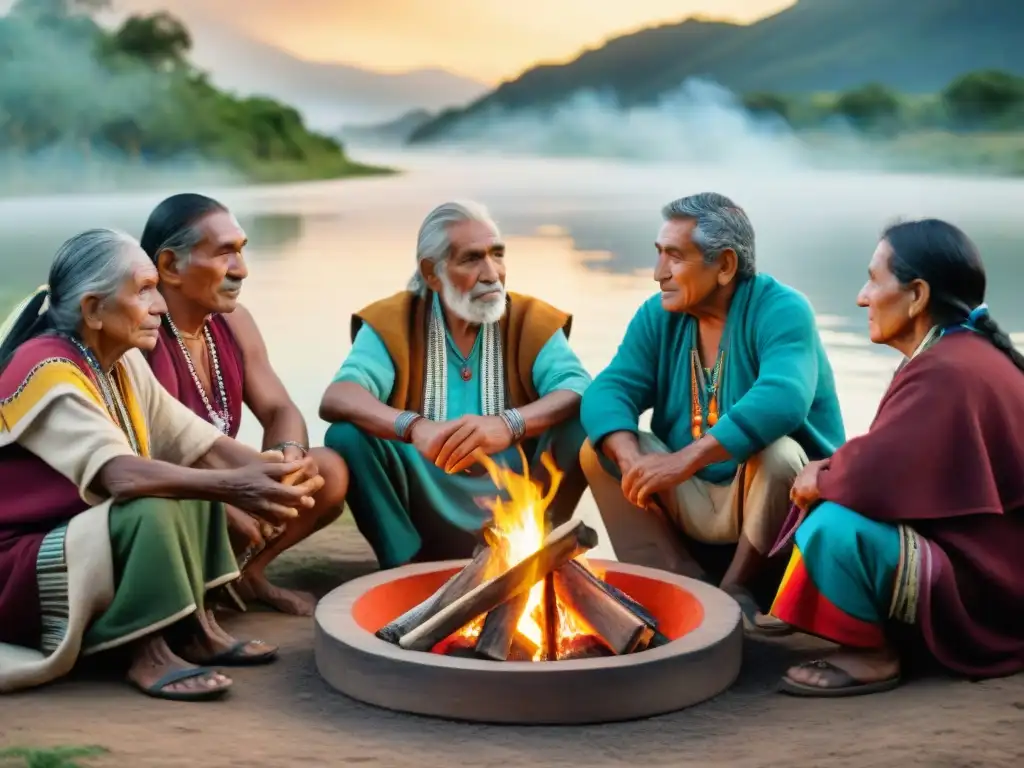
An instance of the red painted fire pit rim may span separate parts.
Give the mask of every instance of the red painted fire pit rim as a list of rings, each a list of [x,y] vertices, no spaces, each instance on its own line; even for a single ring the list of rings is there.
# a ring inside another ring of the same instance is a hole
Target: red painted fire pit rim
[[[499,662],[407,650],[379,638],[355,621],[353,610],[354,603],[371,590],[397,580],[443,571],[455,571],[466,566],[470,560],[440,561],[408,565],[367,575],[350,581],[331,592],[320,601],[316,609],[315,620],[320,629],[355,650],[403,663],[424,667],[485,673],[545,674],[582,672],[588,670],[641,667],[662,662],[667,658],[697,652],[726,641],[741,622],[739,605],[718,588],[701,581],[648,567],[588,557],[589,562],[607,570],[666,583],[691,594],[705,608],[702,622],[683,636],[663,646],[634,654],[547,662]]]

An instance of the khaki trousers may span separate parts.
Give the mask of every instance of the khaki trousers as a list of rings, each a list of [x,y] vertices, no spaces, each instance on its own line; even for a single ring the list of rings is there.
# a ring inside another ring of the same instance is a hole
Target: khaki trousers
[[[803,448],[791,438],[785,437],[773,443],[741,465],[730,484],[717,485],[695,477],[657,496],[668,515],[662,515],[638,508],[623,497],[620,478],[609,473],[588,441],[581,450],[580,461],[616,554],[620,561],[654,567],[685,574],[695,572],[696,567],[683,545],[679,532],[696,541],[709,544],[736,544],[742,533],[761,555],[769,552],[787,516],[790,505],[789,493],[796,475],[809,462]],[[641,432],[639,438],[641,453],[668,453],[667,447],[651,433]]]

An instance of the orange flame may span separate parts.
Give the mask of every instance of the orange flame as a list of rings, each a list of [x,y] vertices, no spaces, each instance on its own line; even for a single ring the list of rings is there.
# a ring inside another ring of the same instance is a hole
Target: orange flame
[[[506,467],[498,466],[488,455],[478,455],[477,460],[486,470],[497,488],[507,492],[508,500],[498,496],[487,505],[493,515],[493,522],[487,533],[488,543],[498,556],[492,559],[491,571],[486,578],[493,578],[525,559],[541,548],[548,530],[546,513],[558,490],[564,475],[557,467],[548,451],[541,455],[541,462],[551,479],[550,486],[545,494],[542,484],[530,479],[527,459],[521,447],[519,453],[526,473],[519,474]],[[517,630],[535,649],[534,661],[542,659],[544,652],[544,585],[542,580],[531,588],[525,607],[517,623]],[[582,620],[559,602],[557,606],[557,645],[561,647],[575,636],[592,633]],[[478,635],[483,621],[482,617],[458,633],[469,638]]]

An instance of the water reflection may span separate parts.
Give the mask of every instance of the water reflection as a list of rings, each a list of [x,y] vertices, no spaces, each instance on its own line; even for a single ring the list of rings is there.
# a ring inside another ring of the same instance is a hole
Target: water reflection
[[[754,176],[730,170],[600,162],[438,158],[379,158],[368,159],[410,168],[406,175],[379,179],[201,191],[225,202],[250,234],[250,273],[241,298],[257,318],[274,362],[310,424],[311,438],[319,441],[324,430],[316,415],[320,395],[350,346],[350,315],[367,303],[402,289],[415,265],[415,236],[424,214],[444,199],[471,197],[487,203],[507,234],[509,288],[538,295],[575,315],[572,344],[593,373],[610,361],[637,306],[656,289],[651,273],[661,205],[675,197],[705,189],[721,190],[746,207],[756,225],[759,267],[804,292],[814,304],[836,373],[841,401],[851,434],[865,429],[896,363],[895,354],[869,344],[864,317],[854,301],[880,230],[895,217],[940,216],[959,224],[980,243],[990,276],[989,302],[998,321],[1010,331],[1024,332],[1024,305],[1016,300],[1017,256],[1024,248],[1024,227],[1015,213],[1024,206],[1024,184],[999,181],[887,176],[824,175]],[[90,226],[113,226],[138,235],[150,210],[172,190],[142,194],[0,201],[0,309],[4,312],[27,292],[45,280],[52,254],[65,238]],[[252,418],[244,420],[242,438],[254,439],[259,429]]]
[[[286,249],[302,238],[305,220],[301,215],[293,213],[265,213],[239,217],[239,223],[248,236],[250,245],[246,254],[249,260],[263,260],[276,258],[276,252],[281,249]]]

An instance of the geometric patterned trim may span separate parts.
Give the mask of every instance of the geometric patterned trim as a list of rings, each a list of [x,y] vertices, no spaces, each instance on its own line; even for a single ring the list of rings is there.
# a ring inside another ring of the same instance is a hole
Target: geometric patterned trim
[[[895,582],[889,612],[890,617],[903,623],[913,625],[916,621],[921,582],[922,562],[924,555],[923,543],[920,536],[909,526],[901,524],[897,526],[900,539],[900,558],[895,577]]]
[[[62,357],[51,357],[43,360],[36,364],[28,373],[22,382],[14,392],[7,398],[0,399],[0,407],[9,405],[17,399],[25,390],[33,377],[44,367],[56,363],[61,363],[69,365],[79,370],[78,365],[70,359]],[[94,388],[85,376],[81,376],[82,380],[86,382],[92,390]]]
[[[439,297],[435,296],[433,309],[428,320],[425,368],[423,416],[432,421],[447,421],[447,332]],[[505,410],[505,375],[500,332],[497,322],[480,325],[481,342],[480,375],[482,416],[498,416]]]
[[[67,565],[65,555],[65,535],[67,531],[67,524],[63,524],[47,534],[43,541],[37,557],[36,569],[42,624],[42,633],[40,649],[46,656],[56,651],[62,642],[67,632],[69,610]]]

